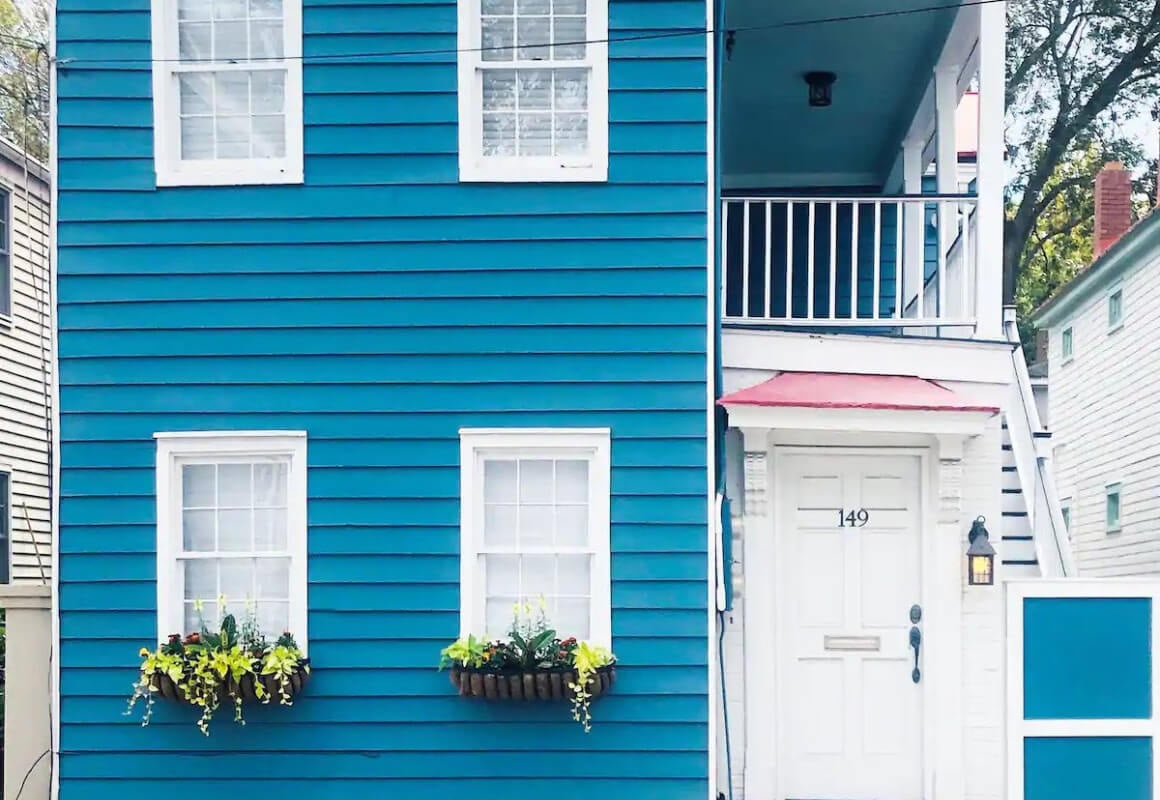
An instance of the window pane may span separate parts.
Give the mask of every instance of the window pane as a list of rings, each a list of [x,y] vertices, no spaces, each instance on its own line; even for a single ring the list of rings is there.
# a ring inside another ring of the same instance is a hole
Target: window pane
[[[219,567],[219,593],[225,597],[227,609],[237,615],[243,615],[246,604],[254,599],[255,562],[250,559],[222,559],[218,561]]]
[[[250,21],[250,56],[255,59],[268,58],[282,58],[284,51],[283,27],[281,21],[266,20]]]
[[[481,20],[481,45],[483,49],[481,56],[483,61],[509,61],[514,59],[515,51],[513,47],[515,36],[515,23],[512,17],[496,17],[484,16]]]
[[[254,464],[254,505],[258,507],[284,507],[287,502],[287,491],[288,471],[286,463],[265,464]]]
[[[517,466],[515,461],[487,460],[484,464],[484,501],[490,503],[513,503],[517,500],[516,483]]]
[[[253,145],[252,155],[257,158],[279,158],[285,156],[285,128],[283,116],[262,116],[254,117],[252,121]]]
[[[211,464],[205,465],[184,465],[181,470],[182,480],[182,500],[184,508],[213,508],[215,501],[215,466]]]
[[[547,156],[553,153],[552,138],[552,115],[546,114],[521,114],[519,121],[518,140],[519,154],[529,156]]]
[[[519,594],[520,568],[520,556],[488,555],[482,557],[486,575],[486,592],[488,596],[513,596]]]
[[[209,601],[216,600],[218,595],[217,576],[217,561],[206,559],[184,560],[184,599],[192,601],[197,600]]]
[[[199,632],[203,624],[209,631],[215,631],[219,629],[220,623],[218,607],[216,601],[207,601],[202,604],[200,613],[195,603],[187,601],[184,605],[184,628],[181,633]]]
[[[483,73],[483,107],[485,111],[496,110],[509,110],[515,108],[516,86],[516,72],[512,70],[489,70]]]
[[[583,460],[561,460],[556,462],[556,503],[586,503],[588,499],[588,462]]]
[[[548,15],[551,9],[550,4],[550,0],[517,0],[517,13],[524,15]]]
[[[521,558],[520,565],[520,594],[523,599],[534,604],[539,598],[552,599],[556,594],[556,561],[554,556],[546,555],[526,555]]]
[[[558,15],[584,15],[586,12],[586,4],[585,0],[553,0],[553,12]]]
[[[245,510],[225,510],[217,512],[218,516],[218,550],[222,552],[246,552],[253,549],[253,512],[246,508]]]
[[[257,509],[254,513],[254,550],[259,552],[268,551],[284,551],[288,548],[287,539],[287,518],[286,511],[282,509]]]
[[[182,515],[182,535],[183,549],[188,552],[213,552],[216,548],[215,523],[215,512],[211,510],[202,510],[200,511],[185,511]]]
[[[243,21],[224,22],[218,21],[213,24],[213,59],[220,61],[244,60],[248,57],[247,36],[247,23]]]
[[[554,58],[560,60],[582,60],[585,56],[586,26],[586,19],[582,15],[573,17],[556,17],[553,21],[554,35],[552,39],[554,46]]]
[[[572,505],[570,506],[560,506],[556,508],[556,544],[560,546],[575,547],[583,547],[587,545],[589,537],[588,518],[588,510],[586,505]]]
[[[484,510],[484,542],[487,547],[503,547],[516,545],[518,539],[517,516],[517,507],[513,505],[495,505],[487,504]]]
[[[181,119],[181,157],[188,160],[203,159],[212,159],[215,153],[214,142],[214,125],[211,117],[195,117]]]
[[[282,114],[285,107],[285,73],[281,71],[275,71],[265,70],[251,73],[252,105],[253,112],[257,114]]]
[[[512,114],[484,114],[483,119],[483,155],[488,156],[516,156],[516,116]]]
[[[224,159],[235,158],[242,159],[250,157],[250,121],[248,117],[218,117],[216,121],[215,132],[217,140],[217,156]]]
[[[553,462],[548,460],[532,460],[522,459],[519,463],[519,499],[521,503],[552,503],[553,485]]]
[[[586,639],[591,635],[590,628],[590,601],[586,599],[577,599],[565,598],[558,601],[556,608],[556,624],[558,633],[563,637],[574,636],[581,640]]]
[[[219,508],[249,508],[252,503],[252,464],[221,464],[218,468],[218,484],[217,503]]]
[[[522,110],[550,110],[552,106],[552,70],[518,70],[516,74],[517,85],[516,90],[518,108]]]
[[[220,20],[234,20],[247,18],[247,4],[246,0],[213,0],[214,18]]]
[[[555,116],[554,125],[555,154],[560,155],[582,155],[588,151],[588,116],[584,114],[559,114]]]
[[[252,18],[280,18],[282,15],[282,4],[281,0],[249,0],[249,16]]]
[[[180,112],[183,116],[194,115],[209,115],[213,113],[213,93],[212,76],[205,74],[195,73],[179,74],[180,104]]]
[[[194,61],[208,60],[212,58],[212,23],[179,22],[179,42],[178,55],[181,60]]]
[[[584,69],[561,69],[554,71],[554,93],[556,110],[586,110],[588,106],[588,71]]]
[[[557,591],[559,595],[586,596],[590,594],[591,588],[590,566],[591,557],[587,555],[564,555],[557,557],[558,585]]]
[[[522,60],[544,60],[550,58],[550,49],[547,45],[551,40],[551,25],[550,18],[546,16],[518,16],[516,23],[517,57]]]
[[[486,598],[485,617],[485,635],[495,637],[506,637],[510,629],[517,600],[515,596],[500,596]]]
[[[301,632],[290,631],[289,616],[289,601],[258,601],[255,610],[260,628],[269,639],[274,640],[284,632],[289,631],[301,636]]]
[[[261,600],[287,600],[290,594],[289,575],[290,560],[286,558],[262,558],[256,560],[255,598]]]
[[[549,506],[520,506],[519,511],[519,543],[521,547],[538,546],[550,546],[553,541],[554,516],[553,509]]]
[[[178,20],[207,20],[211,18],[213,5],[212,0],[178,0],[177,4]]]
[[[514,13],[514,0],[482,0],[481,5],[481,10],[483,15],[510,15]]]

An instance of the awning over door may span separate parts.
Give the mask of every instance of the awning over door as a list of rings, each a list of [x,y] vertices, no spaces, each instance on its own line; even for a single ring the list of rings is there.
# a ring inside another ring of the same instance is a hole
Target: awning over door
[[[1000,408],[974,403],[936,382],[912,376],[899,376],[801,372],[784,372],[759,384],[723,396],[718,402],[725,406],[753,406],[771,408],[852,409],[898,411],[940,411],[997,414]]]

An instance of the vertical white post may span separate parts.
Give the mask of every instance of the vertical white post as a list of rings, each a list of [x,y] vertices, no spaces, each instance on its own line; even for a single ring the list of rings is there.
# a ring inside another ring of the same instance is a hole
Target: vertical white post
[[[830,202],[830,263],[829,286],[829,304],[828,319],[837,319],[836,300],[837,264],[837,220],[838,206],[837,202]]]
[[[794,218],[794,204],[792,200],[786,202],[786,273],[785,277],[786,293],[785,319],[793,319],[792,306],[793,278],[794,264]]]
[[[807,252],[807,296],[806,319],[813,319],[814,315],[815,252],[815,236],[816,206],[815,201],[810,200],[808,204],[808,222],[807,229],[808,233]]]
[[[850,316],[853,320],[858,318],[859,288],[858,282],[859,274],[859,210],[860,204],[856,201],[851,204],[852,210],[851,241],[851,297]]]
[[[923,262],[923,223],[924,205],[918,201],[899,203],[898,214],[904,214],[903,227],[904,240],[902,244],[903,260],[903,287],[902,306],[899,310],[899,317],[904,316],[905,307],[915,296],[915,316],[922,317],[924,267]],[[921,194],[922,183],[923,141],[919,139],[907,139],[903,145],[903,181],[904,191],[908,196]]]
[[[765,201],[765,247],[764,258],[765,277],[763,285],[764,296],[764,316],[767,320],[771,317],[772,289],[771,285],[772,265],[772,256],[771,252],[772,244],[772,212],[773,206],[771,201]]]
[[[728,281],[729,264],[728,255],[729,251],[728,242],[728,224],[730,203],[723,200],[721,212],[721,227],[720,236],[722,257],[721,276],[721,291],[720,308],[722,317],[727,317]]]
[[[936,174],[937,192],[942,195],[951,194],[958,192],[957,169],[956,114],[958,102],[958,77],[962,67],[958,65],[940,65],[935,70],[934,78],[936,110]],[[937,205],[938,272],[936,277],[938,304],[934,316],[947,316],[946,256],[955,239],[957,216],[954,212],[958,205],[940,201]]]
[[[750,213],[752,202],[746,199],[743,203],[743,233],[742,256],[742,303],[741,318],[750,318],[749,305],[749,295],[751,278],[750,273]]]
[[[1006,29],[1006,4],[1000,0],[979,5],[980,22],[979,61],[979,98],[977,164],[978,211],[977,215],[976,280],[977,336],[990,339],[1002,339],[1004,184],[1005,43]]]

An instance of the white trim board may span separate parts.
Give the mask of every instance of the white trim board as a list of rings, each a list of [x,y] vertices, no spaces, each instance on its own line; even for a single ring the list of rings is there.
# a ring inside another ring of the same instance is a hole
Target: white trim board
[[[727,405],[731,427],[744,428],[765,428],[781,430],[853,431],[892,433],[913,433],[943,435],[973,436],[981,434],[995,413],[989,412],[928,411],[916,410],[811,408],[795,407],[772,407],[748,405]]]
[[[1074,719],[1024,720],[1024,649],[1023,600],[1030,598],[1138,598],[1151,600],[1151,644],[1153,657],[1160,639],[1160,583],[1154,578],[1120,578],[1103,580],[1057,579],[1006,582],[1006,621],[1007,787],[1006,800],[1025,800],[1024,741],[1029,737],[1152,737],[1154,750],[1160,739],[1160,683],[1157,679],[1157,664],[1153,660],[1151,687],[1151,719]],[[1152,778],[1153,796],[1160,788],[1160,759],[1154,755],[1152,762]]]

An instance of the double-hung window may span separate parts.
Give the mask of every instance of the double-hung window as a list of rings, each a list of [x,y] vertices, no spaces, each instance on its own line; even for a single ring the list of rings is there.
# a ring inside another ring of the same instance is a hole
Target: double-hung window
[[[306,639],[306,441],[304,433],[286,432],[157,434],[157,535],[159,636],[197,631],[203,623],[214,631],[226,609],[240,621],[251,613],[271,639],[286,631],[293,632],[303,647]]]
[[[12,259],[11,232],[11,193],[4,189],[0,189],[0,319],[10,319],[13,314],[14,274]]]
[[[1121,529],[1122,499],[1122,488],[1120,483],[1106,485],[1105,493],[1105,521],[1107,533],[1118,533]]]
[[[0,584],[8,584],[11,579],[11,554],[12,502],[11,473],[7,471],[0,471]]]
[[[1073,328],[1069,326],[1062,331],[1061,338],[1061,359],[1064,364],[1073,359],[1074,354],[1074,337]]]
[[[610,443],[607,429],[501,430],[461,430],[461,632],[502,638],[508,633],[516,605],[544,603],[550,622],[561,637],[571,636],[611,645],[609,503],[610,499]]]
[[[604,181],[608,170],[608,110],[607,0],[459,0],[459,91],[460,179],[467,181]]]
[[[301,182],[303,177],[301,26],[301,0],[152,0],[155,161],[158,185],[228,185]]]
[[[1109,333],[1121,328],[1123,324],[1124,303],[1123,291],[1122,287],[1114,290],[1108,294],[1107,307]]]

